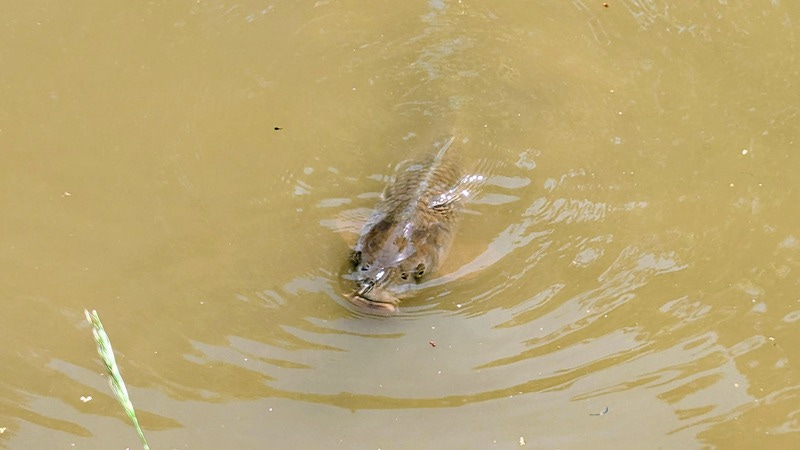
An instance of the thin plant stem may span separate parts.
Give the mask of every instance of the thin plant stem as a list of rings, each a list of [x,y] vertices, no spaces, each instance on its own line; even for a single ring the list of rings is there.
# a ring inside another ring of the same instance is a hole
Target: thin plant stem
[[[117,366],[110,340],[104,329],[98,314],[94,309],[91,313],[87,310],[84,310],[87,321],[92,325],[92,333],[96,341],[98,354],[103,362],[110,377],[109,384],[115,396],[131,420],[137,432],[141,442],[145,450],[149,450],[149,446],[146,440],[143,432],[138,422],[133,405],[129,397],[125,384]]]

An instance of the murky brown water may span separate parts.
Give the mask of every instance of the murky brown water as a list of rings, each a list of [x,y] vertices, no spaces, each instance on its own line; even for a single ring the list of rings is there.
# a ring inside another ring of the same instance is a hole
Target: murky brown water
[[[532,448],[793,448],[800,432],[800,361],[795,350],[800,316],[800,164],[797,153],[800,112],[800,3],[639,1],[587,2],[365,2],[157,2],[110,6],[92,2],[43,2],[6,5],[0,30],[0,154],[2,293],[0,399],[0,446],[10,448],[138,448],[136,434],[107,386],[82,309],[97,308],[108,332],[152,448],[516,448],[522,439]],[[443,272],[452,275],[402,306],[402,314],[388,319],[359,315],[340,297],[341,276],[348,247],[398,161],[432,148],[455,130],[464,157],[495,161],[493,182],[469,209]]]

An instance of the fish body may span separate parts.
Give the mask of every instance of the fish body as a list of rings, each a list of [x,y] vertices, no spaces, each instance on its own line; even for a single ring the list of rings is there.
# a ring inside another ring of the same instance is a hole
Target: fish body
[[[395,312],[400,299],[409,295],[417,283],[440,266],[450,248],[464,203],[472,194],[483,177],[477,175],[463,176],[459,164],[459,159],[449,150],[455,138],[451,138],[436,154],[422,161],[409,163],[400,169],[394,182],[388,185],[374,213],[366,223],[356,243],[351,257],[353,266],[351,277],[356,284],[353,294],[348,297],[354,304],[385,313]]]

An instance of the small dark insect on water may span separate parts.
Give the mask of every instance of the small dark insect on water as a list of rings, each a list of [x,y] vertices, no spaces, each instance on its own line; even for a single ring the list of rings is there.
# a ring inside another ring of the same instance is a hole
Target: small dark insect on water
[[[440,266],[450,248],[464,203],[472,196],[485,179],[482,175],[462,173],[458,158],[451,149],[455,138],[451,137],[437,153],[417,162],[410,162],[400,166],[395,181],[387,186],[375,211],[363,228],[351,256],[352,269],[348,277],[356,284],[348,298],[353,304],[379,314],[390,314],[396,312],[400,299],[411,295],[415,285]]]

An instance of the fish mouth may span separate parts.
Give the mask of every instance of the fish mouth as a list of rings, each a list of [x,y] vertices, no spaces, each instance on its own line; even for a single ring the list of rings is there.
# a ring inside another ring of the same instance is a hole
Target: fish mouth
[[[397,312],[399,300],[387,293],[379,299],[372,296],[362,295],[358,292],[346,296],[349,301],[367,312],[380,315],[389,315]]]

